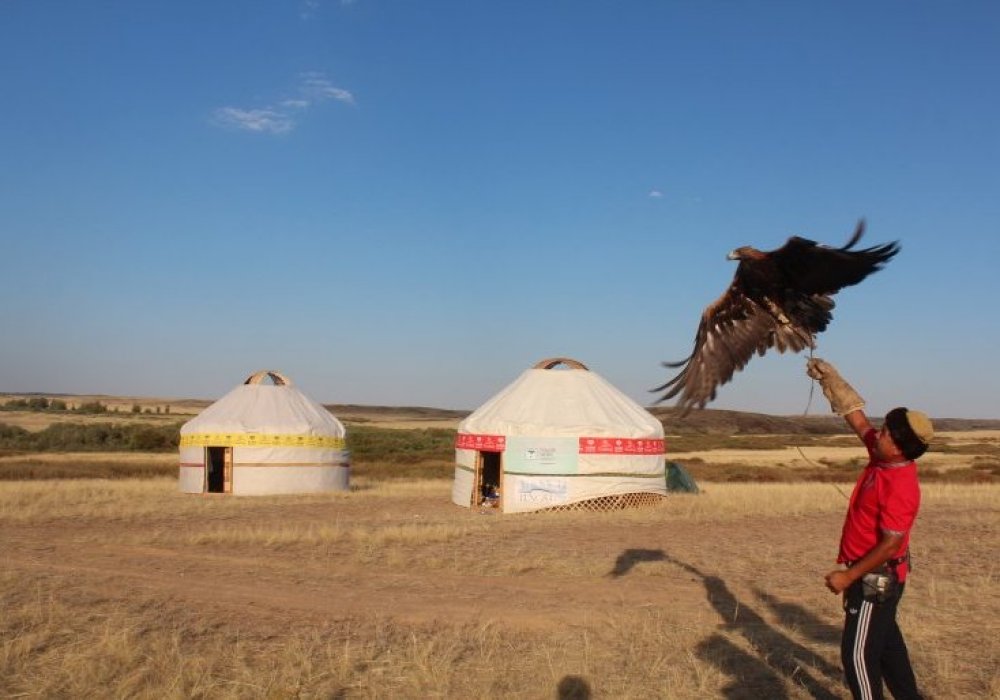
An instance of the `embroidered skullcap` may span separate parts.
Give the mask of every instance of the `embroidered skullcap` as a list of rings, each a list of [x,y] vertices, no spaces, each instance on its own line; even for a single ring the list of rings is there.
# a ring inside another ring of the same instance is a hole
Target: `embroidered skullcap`
[[[933,426],[927,415],[919,411],[910,410],[904,407],[898,407],[891,410],[885,417],[885,423],[894,441],[906,458],[912,460],[921,456],[927,449],[933,436]]]

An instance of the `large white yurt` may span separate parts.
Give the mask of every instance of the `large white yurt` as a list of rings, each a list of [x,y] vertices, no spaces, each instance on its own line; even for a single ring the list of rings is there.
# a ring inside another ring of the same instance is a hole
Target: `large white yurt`
[[[181,427],[179,489],[187,493],[227,493],[243,495],[306,493],[349,489],[350,466],[343,425],[325,408],[305,395],[286,377],[278,372],[265,370],[254,374]]]
[[[666,496],[663,427],[659,420],[582,363],[568,358],[549,358],[538,363],[459,423],[456,440],[456,466],[452,497],[455,504],[473,508],[485,503],[506,512],[523,512],[550,508],[600,510],[654,504]]]

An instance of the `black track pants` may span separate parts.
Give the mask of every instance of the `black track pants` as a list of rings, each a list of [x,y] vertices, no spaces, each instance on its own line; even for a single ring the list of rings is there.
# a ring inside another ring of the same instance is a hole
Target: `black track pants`
[[[883,679],[895,700],[920,700],[904,639],[896,621],[896,610],[905,585],[900,585],[898,594],[893,600],[882,603],[875,603],[864,600],[861,580],[848,587],[844,597],[845,619],[841,648],[841,653],[846,679],[855,700],[879,700],[883,698]]]

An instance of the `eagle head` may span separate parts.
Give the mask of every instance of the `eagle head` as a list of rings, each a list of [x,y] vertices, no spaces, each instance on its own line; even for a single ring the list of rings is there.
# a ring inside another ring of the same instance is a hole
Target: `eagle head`
[[[727,256],[727,260],[751,260],[763,258],[765,254],[759,250],[750,246],[742,246],[731,251]]]

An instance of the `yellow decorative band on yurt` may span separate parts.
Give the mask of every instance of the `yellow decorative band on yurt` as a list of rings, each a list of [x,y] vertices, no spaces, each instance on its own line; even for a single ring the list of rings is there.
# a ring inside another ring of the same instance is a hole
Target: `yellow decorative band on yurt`
[[[344,449],[346,445],[345,439],[341,437],[309,435],[232,433],[228,434],[218,433],[195,433],[180,436],[180,447],[193,446],[218,447],[232,446],[249,447],[299,447]]]

